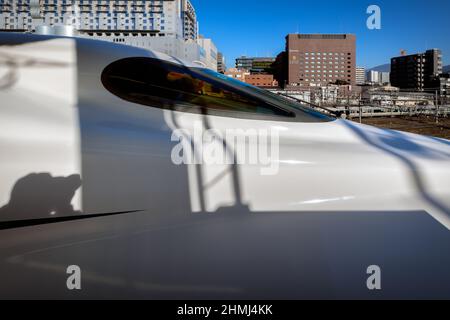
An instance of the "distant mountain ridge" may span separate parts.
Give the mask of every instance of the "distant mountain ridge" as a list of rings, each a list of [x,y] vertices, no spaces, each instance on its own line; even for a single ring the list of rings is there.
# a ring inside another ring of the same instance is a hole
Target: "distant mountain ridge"
[[[445,73],[449,73],[450,71],[450,65],[445,66],[443,68],[443,72]]]
[[[366,71],[371,71],[386,72],[390,72],[390,68],[391,66],[389,62],[388,64],[380,65],[369,69]]]

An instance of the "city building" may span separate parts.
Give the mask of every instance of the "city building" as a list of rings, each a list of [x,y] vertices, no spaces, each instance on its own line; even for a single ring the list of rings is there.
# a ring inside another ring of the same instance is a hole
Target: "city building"
[[[427,91],[432,92],[436,92],[440,94],[440,96],[446,97],[450,97],[450,73],[445,73],[434,77],[431,82],[430,88],[427,89]]]
[[[226,70],[225,75],[240,81],[245,82],[246,77],[250,75],[250,73],[249,71],[245,69],[230,68]]]
[[[235,65],[236,69],[244,69],[249,71],[252,69],[253,63],[253,58],[242,56],[238,58],[236,58],[236,60]]]
[[[220,52],[218,52],[217,57],[217,71],[220,73],[224,74],[226,71],[226,61],[224,55]]]
[[[390,82],[390,73],[388,72],[379,72],[381,71],[369,70],[366,75],[367,83],[369,83],[373,85],[388,85]]]
[[[117,0],[2,0],[0,4],[0,31],[34,32],[43,34],[74,35],[125,44],[159,51],[187,61],[197,61],[213,70],[217,70],[217,49],[210,39],[198,38],[198,24],[195,10],[189,0],[135,0],[131,1]]]
[[[366,72],[364,67],[357,67],[356,70],[356,84],[359,85],[363,85],[366,81]]]
[[[390,84],[390,72],[380,72],[379,78],[382,85],[386,85]]]
[[[275,58],[271,57],[249,57],[241,56],[236,59],[236,68],[249,70],[252,74],[263,73],[270,73],[271,71],[272,65],[275,61]]]
[[[194,8],[192,4],[189,0],[183,0],[179,3],[182,7],[181,13],[182,12],[181,16],[183,23],[183,35],[185,40],[193,40],[197,39],[198,35],[198,28],[199,30],[198,23],[196,13]]]
[[[442,52],[438,49],[427,50],[425,53],[395,57],[391,59],[391,68],[390,81],[392,85],[401,89],[422,91],[427,88],[432,88],[433,84],[432,82],[435,77],[442,73]]]
[[[380,72],[372,70],[371,70],[367,72],[367,82],[371,84],[380,84]]]
[[[211,39],[203,38],[203,36],[200,36],[197,40],[198,45],[201,47],[201,54],[200,61],[204,63],[207,68],[217,71],[218,63],[218,52],[217,48]]]
[[[278,83],[271,74],[249,74],[251,75],[246,75],[244,81],[248,84],[255,86],[262,87],[278,87]]]
[[[300,86],[323,85],[331,83],[344,82],[352,85],[356,85],[356,39],[355,35],[349,34],[289,34],[286,38],[286,46],[288,70],[287,75],[287,85],[292,86]]]
[[[189,0],[174,0],[170,1],[142,0],[127,1],[121,0],[47,0],[43,1],[35,0],[2,0],[0,7],[0,29],[11,30],[34,31],[38,25],[52,26],[57,25],[71,25],[81,33],[92,31],[105,31],[144,32],[156,36],[171,36],[193,40],[197,39],[198,26],[195,11]]]
[[[271,57],[256,57],[254,58],[253,59],[252,66],[250,70],[250,72],[254,74],[261,73],[270,73],[271,71],[272,66],[275,61],[275,58]]]

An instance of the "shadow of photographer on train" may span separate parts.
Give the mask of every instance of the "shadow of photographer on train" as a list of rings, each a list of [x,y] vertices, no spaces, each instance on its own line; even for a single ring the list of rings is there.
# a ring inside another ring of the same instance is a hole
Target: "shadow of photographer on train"
[[[4,221],[26,219],[33,219],[46,218],[54,216],[65,216],[70,215],[82,213],[75,211],[71,203],[76,191],[81,187],[81,178],[79,174],[71,175],[67,177],[54,177],[49,173],[32,173],[18,180],[12,189],[9,203],[0,209],[0,219]]]

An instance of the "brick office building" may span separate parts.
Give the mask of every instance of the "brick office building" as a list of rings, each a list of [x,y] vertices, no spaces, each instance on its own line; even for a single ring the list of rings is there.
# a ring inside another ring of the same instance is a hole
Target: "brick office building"
[[[338,82],[356,85],[356,36],[351,34],[290,34],[286,37],[287,73],[285,81],[288,86],[310,86],[325,85]]]
[[[273,75],[269,74],[251,74],[246,76],[244,81],[249,84],[260,87],[276,87],[278,86],[278,82],[274,79]]]

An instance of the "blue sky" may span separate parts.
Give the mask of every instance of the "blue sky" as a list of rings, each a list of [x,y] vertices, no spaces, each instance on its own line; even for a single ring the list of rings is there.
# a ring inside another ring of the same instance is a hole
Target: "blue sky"
[[[252,56],[259,55],[274,56],[285,48],[285,36],[289,33],[352,33],[357,35],[357,66],[371,67],[390,62],[391,57],[399,55],[400,50],[404,49],[409,53],[421,52],[429,48],[440,48],[443,52],[445,65],[450,64],[450,27],[449,22],[450,0],[380,0],[376,1],[356,0],[323,0],[313,1],[291,0],[225,0],[221,1],[207,0],[191,0],[197,11],[201,34],[212,39],[225,56],[229,67],[233,66],[235,57],[242,55]],[[369,30],[366,26],[366,21],[369,15],[365,13],[370,4],[380,5],[382,16],[382,30]]]

